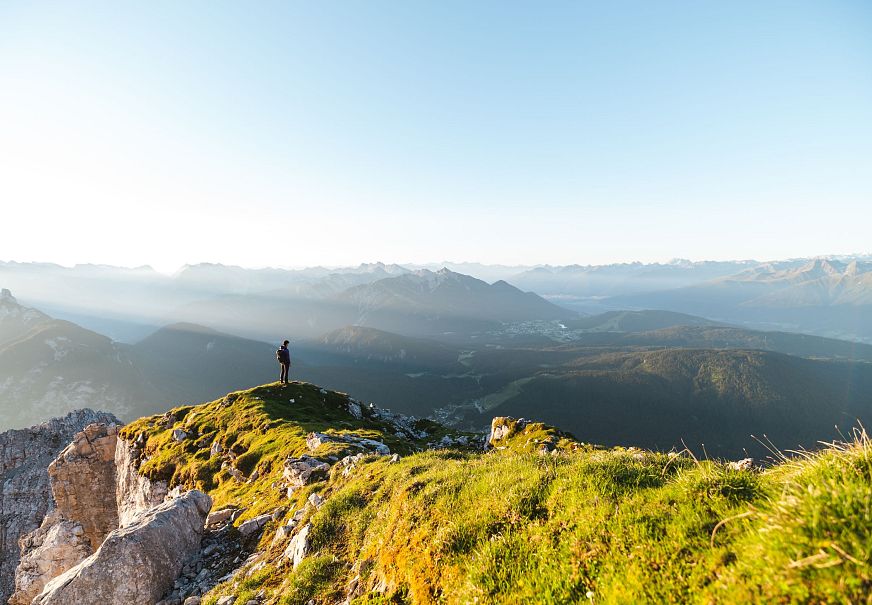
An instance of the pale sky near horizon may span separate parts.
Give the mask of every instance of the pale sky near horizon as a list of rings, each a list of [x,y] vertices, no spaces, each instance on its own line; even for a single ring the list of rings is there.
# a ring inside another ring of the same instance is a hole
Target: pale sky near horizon
[[[377,260],[388,262],[474,261],[509,264],[593,264],[632,260],[778,258],[872,251],[872,3],[866,2],[399,2],[0,2],[0,260],[149,265],[168,271],[185,263],[214,262],[252,266],[344,265]]]

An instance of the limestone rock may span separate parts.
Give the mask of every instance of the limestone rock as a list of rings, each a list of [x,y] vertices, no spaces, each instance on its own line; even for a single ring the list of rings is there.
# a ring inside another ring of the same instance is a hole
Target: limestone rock
[[[78,565],[49,582],[41,594],[34,599],[33,605],[66,605],[72,603],[123,603],[127,605],[150,605],[159,601],[162,595],[173,586],[184,565],[198,553],[205,520],[211,506],[211,499],[204,493],[194,490],[135,516],[128,525],[110,533],[97,551]]]
[[[292,562],[293,567],[296,568],[309,552],[309,533],[311,532],[312,524],[308,523],[292,538],[284,552],[284,557]]]
[[[179,605],[192,598],[201,598],[219,583],[225,581],[234,576],[244,561],[248,562],[251,553],[247,550],[239,533],[226,524],[218,526],[207,527],[201,540],[201,549],[198,556],[184,565],[180,574],[173,584],[172,590],[167,591],[160,602],[164,605],[174,604]]]
[[[244,522],[237,528],[243,538],[248,538],[258,531],[268,522],[272,519],[272,514],[264,514]]]
[[[168,492],[167,482],[162,481],[152,481],[138,473],[139,458],[136,453],[139,449],[135,443],[131,444],[122,439],[117,439],[115,454],[116,478],[115,492],[119,527],[127,527],[138,514],[164,502]]]
[[[107,534],[118,527],[118,518],[115,491],[115,454],[118,428],[115,424],[95,423],[89,425],[75,435],[72,441],[48,467],[53,496],[58,510],[64,519],[80,523],[93,550],[99,547]]]
[[[733,470],[751,470],[753,467],[754,458],[745,458],[738,461],[732,461],[728,462],[728,467]]]
[[[360,420],[363,416],[361,405],[355,401],[349,400],[347,407],[348,411],[353,417]]]
[[[14,587],[14,572],[19,562],[19,538],[39,528],[52,503],[47,467],[73,438],[76,432],[81,431],[85,426],[95,422],[120,423],[112,414],[96,412],[86,409],[72,412],[67,415],[27,429],[11,430],[0,434],[0,603],[6,602]]]
[[[230,520],[236,509],[230,508],[226,508],[221,510],[210,512],[207,518],[206,523],[207,526],[220,524]]]
[[[271,514],[271,518],[273,521],[277,521],[281,519],[287,512],[287,507],[281,506],[273,510]]]
[[[49,580],[61,574],[75,566],[93,553],[90,541],[86,538],[84,528],[80,523],[63,519],[56,510],[45,517],[41,527],[21,539],[22,556],[15,575],[15,591],[9,600],[9,605],[29,605],[35,596],[39,594]]]
[[[216,456],[223,453],[224,449],[220,442],[216,441],[211,444],[210,450],[210,456]]]
[[[306,440],[307,446],[313,452],[318,449],[322,445],[334,441],[330,436],[325,434],[316,432],[308,433]]]
[[[292,521],[291,523],[284,525],[280,526],[277,530],[273,540],[273,544],[283,541],[289,538],[293,531],[297,523]]]
[[[293,487],[301,487],[313,480],[325,478],[330,471],[330,465],[309,456],[304,455],[299,458],[290,458],[284,463],[283,476]]]
[[[517,420],[511,417],[496,417],[492,419],[491,430],[488,436],[485,447],[495,447],[501,441],[509,437],[516,432],[521,430],[529,424],[528,420],[521,418]]]
[[[316,432],[312,432],[307,435],[307,446],[313,453],[320,447],[325,444],[332,443],[336,443],[373,452],[380,455],[388,455],[391,453],[389,447],[382,442],[353,434],[334,435]]]
[[[417,428],[418,418],[402,414],[391,412],[390,410],[376,407],[371,403],[365,415],[371,418],[391,424],[398,433],[410,439],[425,439],[429,436],[426,431]]]
[[[465,435],[454,436],[450,435],[445,435],[438,442],[427,444],[431,447],[440,448],[463,447],[467,447],[473,444],[475,440],[471,441],[469,437]],[[502,428],[508,428],[507,426]]]
[[[74,436],[72,441],[48,467],[51,489],[57,508],[43,520],[41,527],[21,540],[21,561],[15,573],[16,590],[9,602],[24,605],[30,603],[48,581],[73,567],[93,553],[108,533],[117,527],[117,515],[115,499],[115,473],[114,458],[117,436],[116,424],[92,423]]]
[[[347,477],[351,475],[359,463],[360,463],[366,458],[367,454],[362,452],[357,454],[343,457],[339,463],[343,469],[342,473],[343,477]]]
[[[237,482],[243,483],[247,481],[247,479],[242,471],[234,467],[232,464],[225,460],[221,466],[222,470],[226,470]]]

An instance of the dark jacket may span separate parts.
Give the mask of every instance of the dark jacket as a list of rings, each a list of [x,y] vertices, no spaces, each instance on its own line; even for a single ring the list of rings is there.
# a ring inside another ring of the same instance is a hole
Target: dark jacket
[[[277,351],[277,358],[279,362],[285,364],[290,365],[291,361],[290,356],[290,352],[286,346],[282,345]]]

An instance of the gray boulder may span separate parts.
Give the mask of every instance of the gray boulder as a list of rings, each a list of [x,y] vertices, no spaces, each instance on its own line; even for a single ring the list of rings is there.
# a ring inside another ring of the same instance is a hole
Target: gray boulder
[[[15,591],[9,599],[9,605],[30,605],[34,597],[40,593],[48,581],[77,565],[93,553],[90,543],[81,524],[61,518],[56,510],[45,517],[42,527],[22,538],[21,543],[23,553],[15,575]]]
[[[330,470],[330,465],[307,455],[297,458],[290,458],[284,462],[283,475],[284,479],[288,481],[293,488],[301,487],[312,481],[320,479],[326,478]]]
[[[293,568],[296,568],[308,554],[310,549],[309,536],[312,528],[312,524],[306,524],[291,540],[284,552],[283,556],[292,563]]]
[[[248,520],[242,523],[238,528],[240,535],[244,538],[248,538],[265,526],[265,524],[272,519],[272,514],[264,514]]]
[[[112,531],[97,551],[78,565],[49,582],[41,594],[34,599],[33,605],[66,605],[72,603],[123,603],[127,605],[150,605],[157,602],[173,585],[184,565],[198,554],[205,520],[211,507],[211,498],[202,492],[194,490],[137,515],[129,526]]]

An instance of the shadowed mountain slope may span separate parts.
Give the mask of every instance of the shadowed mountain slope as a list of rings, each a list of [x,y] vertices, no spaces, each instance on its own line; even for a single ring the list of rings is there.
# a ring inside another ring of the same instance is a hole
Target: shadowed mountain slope
[[[872,421],[872,364],[809,360],[770,352],[731,350],[722,351],[677,349],[589,356],[536,374],[523,382],[511,398],[488,410],[487,415],[521,415],[535,409],[538,418],[569,430],[582,440],[606,444],[636,444],[649,448],[667,449],[681,446],[681,439],[701,456],[704,448],[712,456],[741,456],[746,450],[759,457],[767,452],[750,435],[768,436],[778,448],[816,447],[818,441],[839,437],[834,425],[847,432],[859,419],[867,425]]]

